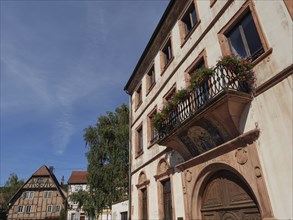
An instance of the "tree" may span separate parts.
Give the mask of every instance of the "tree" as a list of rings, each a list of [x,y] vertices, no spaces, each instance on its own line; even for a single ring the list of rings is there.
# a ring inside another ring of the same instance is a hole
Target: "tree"
[[[4,186],[0,190],[2,199],[1,197],[0,199],[4,201],[3,202],[2,209],[6,211],[8,211],[9,205],[9,201],[12,197],[21,187],[24,183],[24,180],[19,180],[17,175],[15,173],[11,173],[9,177]]]
[[[128,177],[129,157],[128,153],[129,127],[129,112],[128,107],[124,104],[123,104],[113,112],[109,112],[104,116],[99,117],[96,126],[90,126],[85,129],[84,138],[89,150],[87,154],[88,164],[88,174],[87,178],[89,186],[89,199],[92,205],[95,209],[95,213],[101,213],[104,208],[109,208],[114,203],[126,199],[128,188]]]

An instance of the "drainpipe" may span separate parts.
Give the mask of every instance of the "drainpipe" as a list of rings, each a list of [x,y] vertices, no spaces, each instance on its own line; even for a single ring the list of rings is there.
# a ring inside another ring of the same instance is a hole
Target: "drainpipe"
[[[129,102],[129,178],[128,176],[129,180],[128,197],[129,195],[128,202],[128,219],[131,220],[131,203],[132,199],[131,190],[131,158],[132,144],[131,138],[132,134],[131,129],[132,110],[132,104],[131,97],[130,95]]]

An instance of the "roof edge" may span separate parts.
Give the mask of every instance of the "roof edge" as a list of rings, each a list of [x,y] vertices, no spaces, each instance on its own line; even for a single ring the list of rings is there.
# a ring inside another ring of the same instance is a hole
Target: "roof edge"
[[[170,1],[160,20],[147,45],[142,54],[133,71],[129,79],[124,88],[124,90],[127,94],[131,94],[130,93],[128,89],[138,69],[147,53],[152,45],[152,44],[154,41],[154,40],[158,34],[165,20],[176,0],[170,0]]]

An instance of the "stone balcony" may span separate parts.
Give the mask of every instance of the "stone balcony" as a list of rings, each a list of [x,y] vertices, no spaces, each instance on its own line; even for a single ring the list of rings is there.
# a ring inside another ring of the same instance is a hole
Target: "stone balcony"
[[[163,121],[158,129],[158,134],[156,143],[169,147],[177,151],[187,160],[224,143],[238,136],[242,133],[240,126],[240,118],[245,117],[244,110],[247,105],[252,99],[250,86],[245,82],[238,80],[237,73],[232,72],[223,66],[217,66],[211,75],[193,90],[188,93],[187,97],[177,104],[175,108],[169,114],[167,118]]]

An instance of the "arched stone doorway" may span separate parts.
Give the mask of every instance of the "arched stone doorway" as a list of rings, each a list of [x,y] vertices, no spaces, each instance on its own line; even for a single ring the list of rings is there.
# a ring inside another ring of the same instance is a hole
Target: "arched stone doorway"
[[[213,219],[230,220],[243,219],[256,220],[261,219],[261,215],[257,204],[251,192],[245,183],[233,173],[226,171],[219,171],[209,179],[204,189],[202,196],[202,201],[201,210],[202,219]]]

